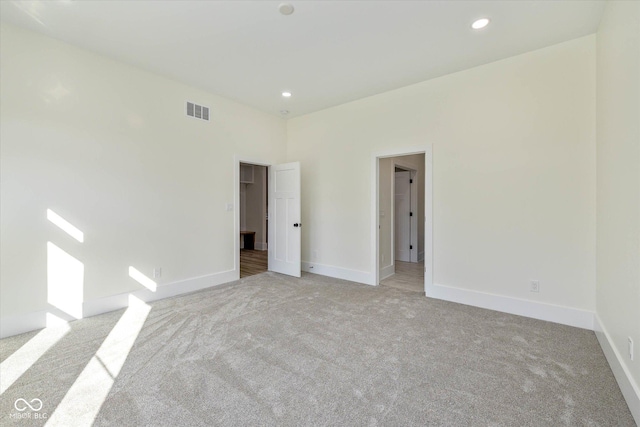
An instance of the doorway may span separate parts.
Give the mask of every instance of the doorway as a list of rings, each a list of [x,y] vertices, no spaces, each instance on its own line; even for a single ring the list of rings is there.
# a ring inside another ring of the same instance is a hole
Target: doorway
[[[240,278],[247,277],[268,271],[268,167],[260,165],[247,163],[240,163],[239,170],[239,223],[240,227],[239,240],[239,248]]]
[[[372,233],[376,246],[374,254],[374,284],[399,288],[425,295],[432,284],[432,220],[431,216],[432,196],[432,172],[431,145],[421,150],[394,150],[384,153],[373,153],[373,170],[375,174],[373,193],[373,222]]]
[[[394,245],[393,252],[395,261],[410,262],[418,262],[418,249],[423,243],[418,240],[423,236],[418,236],[417,224],[416,220],[419,214],[417,196],[419,189],[416,170],[403,167],[395,164],[397,158],[393,158],[395,169],[393,177],[394,181],[393,231],[393,241]]]
[[[268,271],[297,277],[301,276],[301,249],[300,166],[300,162],[291,162],[283,164],[264,163],[251,159],[234,156],[233,203],[226,203],[226,211],[234,211],[233,251],[235,258],[233,270],[237,279]],[[252,215],[257,219],[252,221]],[[245,271],[241,274],[242,266]]]

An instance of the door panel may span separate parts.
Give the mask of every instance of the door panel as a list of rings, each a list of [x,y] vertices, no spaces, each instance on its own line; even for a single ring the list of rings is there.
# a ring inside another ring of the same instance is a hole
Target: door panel
[[[270,172],[269,211],[269,234],[270,238],[269,247],[269,270],[297,277],[301,275],[300,261],[301,255],[300,186],[300,166],[299,162],[272,166]]]
[[[395,182],[394,186],[395,192],[395,202],[394,200],[395,216],[394,220],[395,226],[394,230],[395,252],[395,259],[399,261],[411,262],[411,250],[410,252],[411,238],[411,223],[410,219],[411,203],[411,189],[410,184],[411,172],[407,171],[395,172]]]

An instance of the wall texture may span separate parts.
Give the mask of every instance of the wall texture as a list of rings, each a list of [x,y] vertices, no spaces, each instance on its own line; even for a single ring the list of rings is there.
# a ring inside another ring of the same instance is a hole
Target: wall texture
[[[303,260],[314,254],[318,263],[345,271],[366,272],[373,276],[371,230],[372,153],[397,147],[410,147],[433,144],[434,283],[464,289],[590,311],[595,310],[595,36],[589,36],[297,118],[288,121],[288,159],[302,162]],[[529,280],[540,280],[540,293],[529,293]]]
[[[3,318],[51,308],[47,302],[47,242],[51,242],[83,265],[83,298],[88,301],[143,288],[127,274],[130,265],[150,277],[155,266],[163,269],[158,286],[234,269],[235,213],[225,210],[226,204],[234,202],[234,155],[265,159],[273,164],[285,160],[286,126],[283,120],[219,97],[36,34],[3,24],[0,36],[1,95],[0,100],[1,138],[1,314]],[[47,208],[52,210],[84,232],[84,243],[77,242],[46,219]],[[212,122],[198,121],[185,115],[186,99],[211,107]]]
[[[598,317],[618,355],[619,360],[633,379],[636,394],[635,411],[636,420],[640,422],[640,323],[640,2],[609,1],[597,35],[597,287],[596,308]],[[635,359],[631,361],[628,355],[627,337],[633,338],[635,345]]]

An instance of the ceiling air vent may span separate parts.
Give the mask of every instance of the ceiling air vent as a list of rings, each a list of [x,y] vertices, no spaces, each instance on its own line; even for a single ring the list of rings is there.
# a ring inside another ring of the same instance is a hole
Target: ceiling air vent
[[[210,119],[210,111],[209,107],[202,106],[191,102],[187,101],[186,106],[186,112],[187,116],[192,117],[198,119],[209,121]]]

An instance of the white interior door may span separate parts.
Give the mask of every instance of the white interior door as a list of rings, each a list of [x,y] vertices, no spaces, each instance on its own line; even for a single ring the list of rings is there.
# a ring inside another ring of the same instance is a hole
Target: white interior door
[[[395,179],[394,190],[395,198],[394,202],[395,244],[395,259],[400,261],[411,262],[411,187],[410,181],[411,179],[411,171],[403,171],[401,172],[395,172]]]
[[[294,162],[285,164],[272,166],[270,170],[269,191],[269,219],[268,223],[269,229],[268,270],[297,277],[301,276],[301,232],[300,197],[300,162]]]

